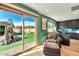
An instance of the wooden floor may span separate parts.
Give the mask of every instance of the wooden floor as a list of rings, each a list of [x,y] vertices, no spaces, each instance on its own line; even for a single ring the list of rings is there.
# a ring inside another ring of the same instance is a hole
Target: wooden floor
[[[61,50],[61,55],[64,56],[79,56],[79,40],[72,40],[71,38],[70,46],[63,46]]]
[[[66,46],[62,45],[61,52],[61,56],[79,56],[79,40],[72,40],[71,38],[70,45],[71,46]],[[43,46],[38,46],[40,47],[37,47],[33,49],[30,51],[24,53],[18,56],[44,56],[43,51]]]

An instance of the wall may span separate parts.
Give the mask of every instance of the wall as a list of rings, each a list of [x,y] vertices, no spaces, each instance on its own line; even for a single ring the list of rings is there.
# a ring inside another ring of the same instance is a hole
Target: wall
[[[75,19],[73,20],[63,21],[58,23],[58,28],[79,28],[79,19]]]
[[[19,3],[12,3],[12,4],[22,8],[26,10],[27,12],[27,10],[31,12],[33,12],[39,15],[38,18],[38,44],[40,45],[41,44],[43,40],[42,40],[45,35],[47,32],[47,30],[43,31],[41,29],[42,25],[41,27],[41,23],[42,17],[44,17],[48,19],[51,19],[49,17],[42,15],[36,11],[30,8]]]
[[[45,35],[47,32],[47,30],[45,31],[40,30],[42,29],[41,20],[42,20],[42,16],[40,15],[39,14],[38,21],[38,40],[39,44],[41,44],[43,40],[42,40]]]

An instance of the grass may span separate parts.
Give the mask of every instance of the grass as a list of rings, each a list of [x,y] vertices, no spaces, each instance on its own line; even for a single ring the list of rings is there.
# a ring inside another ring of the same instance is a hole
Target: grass
[[[24,34],[24,42],[25,44],[30,42],[34,42],[35,40],[35,33],[31,33],[33,34]]]
[[[15,42],[11,44],[0,46],[0,52],[5,51],[12,48],[16,48],[18,46],[22,46],[22,40]],[[32,43],[33,41],[34,43],[35,37],[35,33],[31,33],[33,34],[24,34],[24,44],[29,45],[27,44],[31,45]],[[22,35],[18,35],[18,37],[22,38]]]

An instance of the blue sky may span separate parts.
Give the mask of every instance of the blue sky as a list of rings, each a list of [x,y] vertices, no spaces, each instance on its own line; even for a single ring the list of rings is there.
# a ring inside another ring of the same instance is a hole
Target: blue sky
[[[9,20],[7,19],[12,19],[13,22],[15,26],[22,26],[22,16],[21,15],[9,12],[8,11],[0,10],[0,21],[4,21],[7,22]],[[26,17],[28,16],[24,17],[25,26],[29,26],[30,25],[35,26],[35,19],[30,17]]]

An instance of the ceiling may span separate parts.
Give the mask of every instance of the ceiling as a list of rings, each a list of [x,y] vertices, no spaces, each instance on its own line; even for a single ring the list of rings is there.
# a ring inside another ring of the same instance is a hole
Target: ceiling
[[[62,21],[74,19],[78,19],[79,17],[79,11],[78,10],[76,11],[71,11],[71,8],[77,5],[79,5],[78,3],[21,3],[23,4],[30,7],[31,8],[37,11],[42,14],[54,19],[54,20],[58,21]]]

